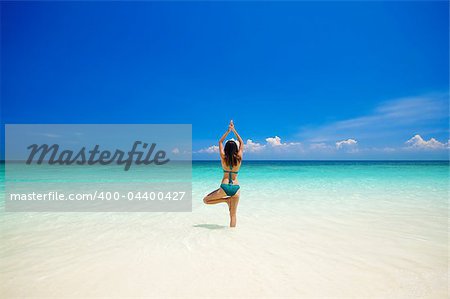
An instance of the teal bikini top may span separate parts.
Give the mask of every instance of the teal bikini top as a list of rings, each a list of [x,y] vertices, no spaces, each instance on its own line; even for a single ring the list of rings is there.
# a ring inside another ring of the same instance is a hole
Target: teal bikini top
[[[235,171],[230,171],[232,170],[232,166],[230,166],[230,170],[229,171],[224,169],[223,171],[228,173],[228,184],[233,184],[232,176],[230,175],[234,174],[238,174],[238,171],[234,172]]]

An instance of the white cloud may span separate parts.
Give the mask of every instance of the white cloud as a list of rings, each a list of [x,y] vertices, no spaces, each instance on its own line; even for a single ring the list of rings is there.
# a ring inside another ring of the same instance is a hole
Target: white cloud
[[[315,127],[304,127],[299,134],[299,137],[307,141],[316,143],[327,142],[344,139],[348,136],[353,136],[360,140],[366,140],[380,144],[385,143],[388,138],[392,142],[397,142],[402,139],[413,131],[417,130],[418,127],[432,131],[442,131],[445,120],[449,118],[448,107],[448,93],[443,94],[435,94],[423,96],[411,97],[396,99],[382,103],[372,111],[362,116],[341,120]]]
[[[308,143],[305,148],[300,142],[294,142],[284,143],[279,136],[266,138],[266,143],[258,143],[249,138],[245,144],[244,152],[254,154],[260,157],[284,157],[287,155],[293,158],[323,157],[324,154],[327,157],[339,157],[340,153],[356,154],[365,155],[370,154],[374,155],[381,154],[404,154],[411,151],[428,150],[441,150],[450,149],[450,141],[446,143],[441,142],[434,138],[426,140],[417,134],[405,142],[406,146],[400,147],[366,147],[360,148],[358,140],[354,138],[349,138],[337,141],[333,143],[322,142],[316,143]],[[217,154],[219,151],[219,147],[215,145],[197,151],[196,153]]]
[[[398,158],[435,157],[444,157],[441,149],[450,149],[450,142],[447,142],[449,117],[448,104],[449,93],[445,92],[394,99],[378,104],[372,111],[330,122],[302,128],[298,135],[294,138],[303,142],[283,142],[282,138],[277,135],[258,141],[249,138],[245,144],[245,151],[261,158],[282,157],[299,158],[320,157],[332,157],[341,158],[343,153],[357,153],[362,157],[394,157]],[[218,153],[218,146],[213,146],[201,150],[196,153]],[[436,136],[425,141],[419,134],[404,142],[415,132],[419,132],[423,135]],[[426,149],[430,150],[419,153],[418,149]],[[439,138],[446,141],[440,143]]]
[[[334,147],[330,145],[323,142],[321,143],[312,143],[309,145],[309,149],[313,151],[327,151],[334,150]]]
[[[345,140],[339,141],[335,143],[337,149],[340,149],[348,147],[354,147],[356,146],[358,142],[354,139],[349,139]]]
[[[254,142],[250,139],[248,139],[244,147],[244,151],[249,152],[259,152],[263,150],[265,146],[266,145],[261,145],[260,143]]]
[[[266,138],[267,145],[268,144],[272,146],[279,146],[283,145],[281,143],[281,138],[277,136],[273,137]]]
[[[181,151],[177,148],[174,148],[172,151],[173,154],[179,154],[180,152]]]
[[[376,151],[378,151],[376,150],[383,152],[389,153],[393,153],[393,152],[397,151],[397,149],[392,147],[383,147],[385,148],[378,149],[376,148],[372,150]]]
[[[407,145],[409,149],[433,150],[436,150],[449,148],[449,143],[444,143],[440,142],[434,138],[431,138],[428,140],[423,139],[419,134],[417,134],[405,142]]]
[[[267,143],[263,144],[253,141],[252,139],[248,139],[244,147],[244,151],[250,153],[254,153],[267,152],[275,150],[280,151],[294,150],[298,151],[302,151],[301,143],[297,142],[290,142],[288,143],[282,142],[280,137],[276,136],[274,137],[270,137],[265,139]],[[219,146],[214,145],[200,150],[196,153],[219,153]]]
[[[213,145],[206,148],[202,149],[197,152],[199,153],[219,153],[219,146],[215,145]]]
[[[286,148],[288,147],[301,145],[302,144],[298,142],[294,142],[286,143],[281,142],[281,138],[277,136],[273,137],[270,137],[265,139],[267,143],[267,145],[270,145],[271,147],[278,148]]]

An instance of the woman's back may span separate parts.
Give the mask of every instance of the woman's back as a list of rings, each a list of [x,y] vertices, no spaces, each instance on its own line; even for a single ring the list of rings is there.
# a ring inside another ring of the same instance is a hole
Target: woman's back
[[[232,184],[239,184],[238,180],[237,179],[238,173],[240,169],[241,165],[241,162],[238,162],[238,164],[234,166],[230,167],[224,160],[225,159],[221,159],[221,163],[223,171],[223,174],[222,183],[230,183],[229,181],[230,177],[231,179]]]

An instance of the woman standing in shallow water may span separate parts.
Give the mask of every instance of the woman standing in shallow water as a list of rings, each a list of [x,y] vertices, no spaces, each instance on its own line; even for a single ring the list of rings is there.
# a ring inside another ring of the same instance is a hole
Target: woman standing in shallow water
[[[230,227],[236,227],[236,213],[240,195],[240,186],[237,177],[242,161],[244,142],[235,129],[233,121],[231,120],[227,130],[219,140],[219,149],[222,167],[224,172],[220,187],[220,188],[207,195],[203,200],[205,204],[215,204],[224,202],[228,205],[230,216]],[[229,140],[225,143],[225,147],[223,146],[223,142],[230,132],[233,132],[238,139],[239,145],[233,140]]]

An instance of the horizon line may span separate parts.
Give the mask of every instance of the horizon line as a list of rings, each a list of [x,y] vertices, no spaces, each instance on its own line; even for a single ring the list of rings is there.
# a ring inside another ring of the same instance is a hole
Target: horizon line
[[[450,159],[444,160],[446,159],[247,159],[244,161],[251,162],[310,162],[450,162]],[[219,159],[193,159],[189,161],[196,162],[219,162]],[[8,162],[23,162],[26,160],[11,160]],[[0,160],[0,163],[4,164],[8,161],[4,160]],[[171,160],[174,161],[183,161],[187,162],[190,160]]]

